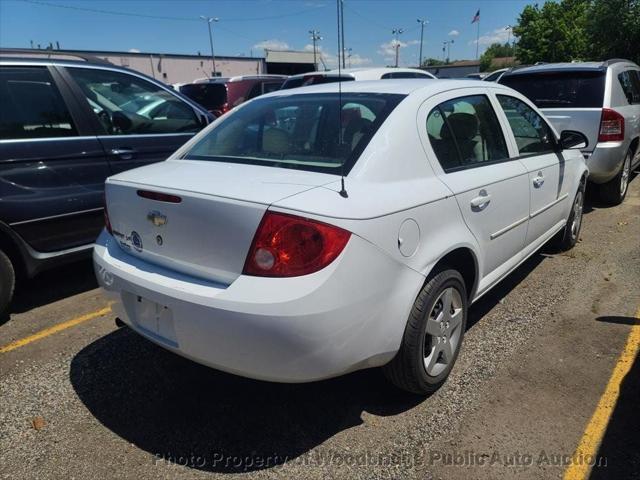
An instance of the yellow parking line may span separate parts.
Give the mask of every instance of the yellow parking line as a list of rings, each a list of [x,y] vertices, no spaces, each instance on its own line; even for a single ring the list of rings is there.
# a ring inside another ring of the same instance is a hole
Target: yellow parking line
[[[590,456],[597,463],[596,455],[610,418],[619,396],[621,383],[631,368],[640,348],[640,324],[635,324],[631,328],[626,344],[617,362],[604,392],[585,430],[581,440],[574,454],[573,459],[583,459],[583,461],[575,461],[565,470],[564,480],[585,480],[589,474],[592,463],[584,460]],[[640,308],[635,317],[640,319]]]
[[[106,314],[112,310],[110,305],[97,311],[80,316],[45,329],[27,337],[12,342],[0,348],[0,353],[5,353],[24,346],[79,324]]]

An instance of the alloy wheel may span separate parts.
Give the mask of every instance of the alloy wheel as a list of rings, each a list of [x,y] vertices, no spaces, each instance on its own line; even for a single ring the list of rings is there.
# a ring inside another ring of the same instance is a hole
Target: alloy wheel
[[[621,175],[620,188],[620,194],[622,198],[625,195],[628,185],[630,174],[631,156],[628,154],[625,159]]]
[[[579,235],[583,215],[584,195],[583,191],[579,190],[576,196],[573,207],[573,220],[571,226],[571,233],[572,239],[577,239],[578,233]]]
[[[438,375],[450,364],[454,361],[455,355],[460,343],[463,314],[463,304],[460,292],[455,287],[447,287],[440,295],[434,304],[427,320],[424,348],[424,366],[427,374],[434,377]]]

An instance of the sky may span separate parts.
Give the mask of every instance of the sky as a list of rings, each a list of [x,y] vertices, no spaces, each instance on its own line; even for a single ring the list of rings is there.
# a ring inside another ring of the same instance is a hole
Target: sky
[[[312,50],[309,30],[319,30],[322,38],[318,44],[328,67],[335,66],[338,48],[336,0],[14,0],[0,0],[0,47],[28,48],[32,42],[43,47],[58,41],[62,49],[157,52],[210,55],[209,40],[206,23],[200,16],[218,17],[219,21],[213,24],[215,55],[263,56],[265,48],[304,50]],[[415,66],[418,62],[420,38],[420,19],[427,20],[424,31],[423,57],[443,58],[443,42],[451,41],[450,59],[474,59],[476,55],[477,24],[470,24],[475,12],[480,9],[479,54],[491,43],[507,41],[510,34],[504,27],[514,24],[525,5],[533,1],[513,0],[344,0],[345,47],[351,49],[351,67],[393,65],[395,39],[392,30],[401,28],[404,32],[398,35],[400,66]]]

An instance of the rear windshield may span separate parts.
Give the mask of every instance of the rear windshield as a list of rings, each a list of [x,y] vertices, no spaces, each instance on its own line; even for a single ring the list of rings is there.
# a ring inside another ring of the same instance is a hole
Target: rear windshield
[[[501,78],[500,82],[518,91],[530,99],[540,108],[595,108],[602,107],[604,94],[605,76],[605,71],[571,71],[569,72],[558,72],[506,75]]]
[[[395,94],[343,93],[340,100],[337,92],[333,93],[291,95],[256,99],[226,117],[182,157],[188,159],[261,165],[338,174],[343,170],[347,174],[376,131],[404,96]]]
[[[208,110],[217,109],[227,102],[227,92],[225,84],[221,83],[215,83],[211,84],[205,83],[199,84],[191,84],[180,86],[180,92],[193,100]]]

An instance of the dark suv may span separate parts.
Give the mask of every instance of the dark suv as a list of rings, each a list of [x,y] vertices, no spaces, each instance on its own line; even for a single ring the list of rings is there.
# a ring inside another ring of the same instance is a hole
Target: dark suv
[[[106,177],[136,167],[163,160],[212,120],[209,113],[168,86],[142,74],[97,60],[81,61],[12,57],[9,53],[0,51],[0,314],[6,308],[12,296],[16,275],[30,277],[47,267],[73,260],[89,254],[93,243],[103,225],[103,188]]]
[[[219,78],[203,81],[198,81],[180,86],[179,91],[205,108],[216,117],[220,116],[239,104],[263,94],[279,90],[287,77],[278,75],[258,75],[256,76],[240,76],[228,78]]]

